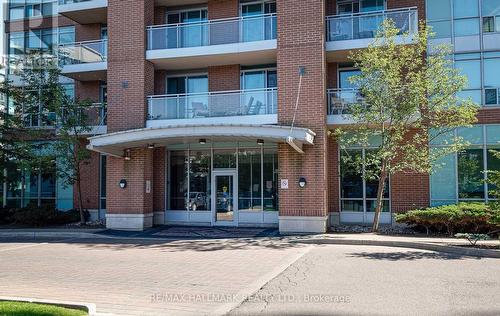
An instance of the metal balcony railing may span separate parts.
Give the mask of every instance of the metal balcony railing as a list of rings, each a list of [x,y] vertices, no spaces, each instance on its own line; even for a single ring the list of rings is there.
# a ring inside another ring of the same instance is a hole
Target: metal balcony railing
[[[412,8],[396,9],[365,13],[359,13],[342,15],[330,16],[326,18],[327,34],[327,41],[337,41],[361,39],[374,38],[381,25],[384,20],[389,19],[393,20],[396,26],[402,34],[406,32],[413,34],[418,31],[418,12],[416,7],[410,7]]]
[[[360,93],[358,89],[328,89],[327,92],[328,111],[328,115],[342,115],[350,113],[349,109],[351,105],[355,104],[359,104],[363,103],[363,98]]]
[[[64,119],[64,112],[62,113],[63,117],[60,119],[55,112],[42,112],[40,113],[27,113],[23,114],[23,118],[24,126],[28,128],[58,128],[61,123],[61,119]],[[107,108],[105,103],[94,103],[90,106],[81,108],[81,114],[77,114],[87,120],[87,126],[105,126],[107,123]]]
[[[277,34],[276,29],[276,14],[266,14],[266,15],[239,17],[234,18],[175,24],[171,24],[147,27],[148,39],[148,50],[168,49],[206,46],[224,44],[229,44],[258,41],[276,39]]]
[[[191,119],[217,117],[275,114],[277,113],[277,88],[269,88],[267,89],[243,90],[220,92],[215,92],[188,94],[183,94],[152,96],[148,97],[148,119],[153,120],[176,119]]]
[[[108,44],[107,40],[98,40],[96,41],[92,41],[78,42],[60,45],[58,53],[59,57],[59,61],[61,66],[68,65],[90,63],[103,62],[107,60],[107,49]]]

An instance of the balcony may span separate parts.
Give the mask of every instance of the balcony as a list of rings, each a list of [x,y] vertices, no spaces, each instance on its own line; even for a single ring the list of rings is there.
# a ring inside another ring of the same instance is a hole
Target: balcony
[[[271,14],[264,15],[204,21],[200,22],[151,26],[147,28],[148,42],[148,47],[146,55],[147,59],[154,63],[157,68],[172,69],[199,68],[221,65],[234,64],[264,64],[276,62],[277,35],[276,28],[276,14]]]
[[[107,12],[108,0],[59,0],[58,13],[71,19],[75,21],[80,24],[89,24],[96,23],[107,24]]]
[[[107,115],[107,108],[105,103],[93,103],[92,105],[81,109],[81,117],[85,117],[88,126],[90,130],[88,131],[81,132],[86,135],[94,135],[106,133]],[[41,113],[27,113],[23,114],[23,120],[25,128],[42,129],[56,129],[60,126],[60,122],[56,113],[54,112],[43,112]]]
[[[333,125],[348,124],[353,123],[349,116],[350,112],[349,108],[354,104],[359,104],[363,102],[363,98],[360,93],[358,89],[327,89],[327,114],[328,112],[327,122],[329,125]]]
[[[277,124],[277,89],[272,88],[268,89],[264,89],[218,92],[153,96],[148,97],[148,118],[147,127],[160,127],[176,125],[187,125],[226,124],[254,124],[258,125],[271,124]]]
[[[90,41],[65,44],[59,46],[59,54],[58,52],[60,66],[62,67],[62,74],[73,79],[84,81],[107,80],[107,40],[99,40],[97,41]]]
[[[366,48],[374,39],[380,26],[384,20],[391,19],[400,30],[400,35],[398,39],[401,44],[409,44],[409,42],[405,42],[404,33],[415,34],[418,30],[418,12],[416,7],[397,9],[373,12],[331,16],[326,18],[326,24],[327,28],[326,32],[326,48],[328,61],[332,62],[347,61],[349,50]]]

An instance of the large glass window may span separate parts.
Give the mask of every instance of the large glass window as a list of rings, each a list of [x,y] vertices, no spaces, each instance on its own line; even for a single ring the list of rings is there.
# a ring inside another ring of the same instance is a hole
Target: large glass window
[[[465,19],[455,20],[454,23],[454,35],[457,36],[467,36],[478,35],[480,31],[479,19],[477,18],[473,18],[471,19]]]
[[[483,149],[478,149],[467,149],[460,152],[457,154],[458,160],[457,164],[458,174],[458,189],[459,199],[485,199],[484,184],[484,164]]]
[[[174,151],[170,153],[170,197],[170,209],[175,210],[187,210],[186,199],[188,192],[188,168],[187,151]]]
[[[27,18],[34,18],[43,16],[47,16],[56,15],[57,13],[55,9],[57,5],[57,0],[10,0],[9,7],[9,19],[12,20]]]
[[[427,18],[429,21],[440,20],[447,20],[451,19],[451,5],[450,0],[427,0],[426,3],[426,10]]]
[[[202,46],[207,45],[208,41],[208,29],[206,24],[201,24],[198,22],[206,21],[208,17],[208,9],[195,9],[191,10],[169,13],[167,15],[167,24],[184,24],[179,28],[172,28],[168,30],[167,39],[169,48]]]
[[[378,188],[378,180],[368,176],[372,171],[373,166],[367,163],[367,156],[374,151],[370,149],[353,149],[341,152],[341,208],[342,212],[375,212],[376,200]],[[390,212],[390,207],[389,196],[390,190],[388,180],[384,193],[383,212]]]
[[[239,209],[249,211],[258,211],[262,210],[262,172],[261,149],[243,149],[239,151],[238,160],[238,189]]]
[[[476,17],[479,16],[479,7],[478,0],[453,0],[453,8],[454,18]]]
[[[460,70],[462,74],[467,76],[468,82],[467,89],[481,89],[481,64],[480,60],[465,60],[463,61],[455,61],[455,67]]]
[[[500,58],[494,58],[492,59],[485,59],[484,62],[484,84],[485,88],[500,88]]]
[[[7,199],[6,203],[8,207],[21,207],[32,206],[34,207],[48,205],[55,207],[56,203],[56,174],[55,161],[51,164],[47,165],[42,168],[34,168],[30,170],[13,169],[7,170],[9,182],[7,184]]]
[[[205,211],[211,210],[211,185],[212,169],[238,169],[238,208],[242,211],[278,211],[277,185],[278,163],[276,148],[264,146],[249,148],[244,147],[237,149],[236,147],[226,148],[226,144],[213,145],[218,148],[211,149],[206,146],[190,145],[188,150],[182,150],[170,151],[169,158],[170,163],[169,186],[169,210],[176,210]]]
[[[203,211],[210,210],[211,175],[211,156],[209,150],[191,150],[189,158],[190,165],[189,168],[189,197],[187,206],[188,210],[197,211]]]
[[[273,39],[276,35],[276,19],[264,18],[258,17],[264,14],[276,14],[276,1],[264,1],[255,3],[241,5],[241,16],[243,17],[242,34],[242,39],[244,42]]]
[[[500,170],[500,161],[492,155],[491,150],[500,150],[500,125],[478,125],[471,128],[463,128],[455,132],[454,134],[462,137],[472,145],[469,148],[442,158],[437,162],[437,166],[431,176],[431,205],[453,204],[459,201],[474,200],[482,201],[493,198],[486,193],[493,189],[487,182],[487,170]]]
[[[344,89],[352,89],[356,88],[355,85],[350,82],[350,78],[353,76],[362,74],[361,73],[361,71],[356,69],[352,69],[348,70],[339,70],[338,75],[339,73],[339,88]]]

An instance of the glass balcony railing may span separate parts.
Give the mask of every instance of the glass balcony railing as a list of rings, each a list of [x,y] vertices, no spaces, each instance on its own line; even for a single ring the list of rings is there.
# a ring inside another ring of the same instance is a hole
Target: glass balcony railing
[[[24,126],[28,128],[57,128],[60,124],[60,120],[55,112],[43,112],[39,113],[27,113],[23,114],[23,118]],[[105,103],[95,103],[90,106],[81,108],[81,115],[79,112],[78,115],[87,120],[86,126],[103,126],[107,124],[107,108]]]
[[[59,5],[71,4],[84,2],[93,1],[91,0],[59,0]]]
[[[249,42],[276,39],[276,14],[266,14],[257,16],[239,17],[235,18],[186,23],[155,26],[150,26],[147,28],[148,38],[148,50],[169,49],[178,48],[195,47]]]
[[[67,44],[63,44],[59,46],[59,61],[61,66],[79,64],[90,63],[103,62],[107,60],[107,40],[99,40],[93,41],[79,42]]]
[[[363,98],[360,93],[358,89],[327,89],[328,114],[329,115],[342,115],[350,113],[349,109],[351,105],[355,104],[359,104],[363,102]]]
[[[149,110],[148,115],[148,120],[181,119],[191,119],[217,117],[275,114],[277,113],[277,89],[273,88],[262,89],[220,92],[214,92],[190,94],[183,94],[156,96],[150,96],[148,99]]]
[[[403,33],[408,32],[411,34],[418,32],[417,8],[413,7],[412,8],[398,9],[364,13],[359,13],[343,15],[330,16],[326,18],[327,32],[327,41],[337,41],[361,39],[374,38],[381,25],[384,20],[389,19],[393,20],[397,28]]]

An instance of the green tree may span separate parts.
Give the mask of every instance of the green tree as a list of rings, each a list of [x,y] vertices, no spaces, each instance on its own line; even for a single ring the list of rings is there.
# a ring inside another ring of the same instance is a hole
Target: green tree
[[[91,107],[91,102],[76,100],[67,94],[64,87],[60,81],[61,74],[56,60],[39,54],[35,54],[27,58],[20,74],[22,86],[15,86],[10,84],[3,87],[3,92],[14,98],[14,102],[19,105],[14,112],[21,113],[26,122],[26,116],[30,118],[30,123],[36,127],[54,126],[55,133],[50,134],[42,133],[40,128],[37,135],[32,134],[28,139],[31,147],[35,147],[32,142],[37,140],[37,165],[43,164],[46,168],[55,166],[58,179],[62,180],[66,186],[75,186],[77,193],[77,207],[80,213],[81,222],[85,222],[85,213],[83,207],[81,184],[82,167],[89,163],[90,153],[85,146],[85,139],[91,130],[91,125],[99,125],[89,119],[89,113],[99,116],[91,112],[97,109]]]
[[[467,78],[454,69],[450,58],[451,48],[444,45],[430,47],[429,39],[434,35],[422,22],[417,33],[413,35],[407,33],[403,34],[396,28],[394,23],[391,19],[384,21],[373,43],[366,49],[351,53],[350,58],[362,74],[351,77],[351,83],[358,87],[363,99],[350,107],[353,124],[338,128],[333,133],[339,143],[340,148],[347,153],[347,148],[354,146],[370,146],[375,138],[377,147],[367,152],[364,163],[370,167],[365,169],[364,177],[370,181],[378,181],[377,200],[372,231],[378,231],[380,214],[383,206],[383,196],[386,189],[385,183],[390,176],[396,173],[431,173],[437,159],[452,152],[462,149],[467,143],[460,138],[451,136],[457,127],[470,126],[476,121],[477,105],[469,99],[463,101],[456,94],[467,86]],[[443,139],[447,146],[429,149],[429,143]],[[400,45],[400,36],[408,44],[411,40],[412,45]],[[344,160],[352,159],[346,154]],[[433,54],[427,54],[428,48]]]

